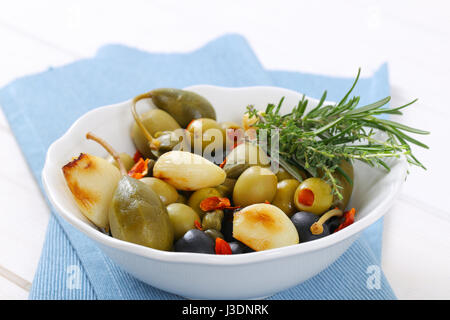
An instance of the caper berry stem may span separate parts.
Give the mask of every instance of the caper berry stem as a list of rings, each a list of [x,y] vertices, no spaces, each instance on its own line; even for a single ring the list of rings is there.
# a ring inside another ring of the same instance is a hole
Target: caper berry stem
[[[140,117],[137,112],[136,109],[136,103],[141,100],[144,99],[148,98],[152,98],[152,96],[151,92],[147,92],[139,95],[133,98],[131,105],[131,108],[133,116],[137,124],[147,139],[149,144],[149,147],[153,150],[158,150],[160,145],[160,141],[154,138],[148,131],[143,124]]]
[[[127,171],[118,153],[104,140],[100,138],[94,134],[90,132],[86,133],[86,138],[95,141],[101,145],[114,159],[118,164],[120,172],[123,175],[127,175]]]
[[[311,233],[314,235],[318,235],[322,233],[323,231],[323,224],[329,219],[334,216],[342,216],[343,212],[343,211],[337,208],[333,208],[335,209],[330,210],[322,215],[319,219],[319,220],[312,224],[310,228]]]

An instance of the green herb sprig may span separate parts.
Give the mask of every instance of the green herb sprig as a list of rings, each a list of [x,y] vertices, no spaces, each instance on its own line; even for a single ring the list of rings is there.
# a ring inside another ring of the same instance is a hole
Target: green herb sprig
[[[399,107],[393,108],[384,107],[390,100],[389,96],[376,102],[357,108],[360,99],[359,95],[349,98],[360,76],[360,68],[355,80],[347,93],[338,103],[333,105],[325,104],[327,92],[323,94],[317,106],[307,112],[308,99],[304,96],[289,114],[280,115],[280,111],[284,98],[276,105],[270,103],[262,114],[252,106],[247,107],[249,117],[259,117],[255,125],[258,133],[261,128],[267,130],[268,150],[270,150],[270,139],[272,130],[277,130],[279,142],[279,160],[281,165],[298,179],[302,179],[291,166],[304,168],[310,175],[325,177],[332,187],[333,193],[342,198],[340,191],[341,187],[335,177],[335,173],[339,172],[351,183],[350,179],[340,167],[341,162],[345,160],[349,161],[360,160],[372,166],[382,166],[389,172],[390,168],[385,159],[404,155],[409,163],[426,169],[424,165],[413,155],[409,142],[427,149],[428,146],[410,136],[409,133],[424,135],[430,132],[406,126],[404,124],[376,117],[383,114],[402,115],[401,110],[413,104],[417,99]],[[380,132],[384,134],[384,139],[378,138]]]

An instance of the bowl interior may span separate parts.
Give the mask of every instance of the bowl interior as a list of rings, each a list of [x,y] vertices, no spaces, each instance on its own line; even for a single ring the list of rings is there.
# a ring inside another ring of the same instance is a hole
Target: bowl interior
[[[45,189],[50,200],[60,214],[77,228],[91,237],[109,245],[120,246],[124,249],[136,249],[141,254],[152,256],[159,253],[155,250],[117,240],[103,234],[81,214],[67,187],[61,170],[62,166],[81,153],[89,153],[99,156],[107,156],[106,152],[97,144],[85,139],[86,132],[91,131],[108,141],[118,152],[126,152],[133,155],[135,148],[130,137],[130,127],[133,121],[130,109],[130,100],[116,105],[101,107],[91,111],[75,122],[65,135],[53,143],[49,149],[42,176]],[[406,167],[404,159],[389,160],[391,171],[388,175],[383,169],[371,168],[361,162],[355,162],[355,170],[354,191],[349,205],[357,209],[357,221],[346,229],[327,237],[290,248],[273,249],[282,252],[309,250],[330,245],[335,241],[342,240],[361,231],[380,218],[392,202],[398,192],[406,174]],[[272,87],[226,88],[206,85],[189,87],[185,89],[197,92],[207,98],[216,109],[218,121],[235,121],[240,123],[247,106],[253,104],[257,110],[264,110],[268,103],[278,104],[281,98],[285,98],[281,111],[283,113],[290,111],[298,102],[302,98],[302,94],[290,90]],[[138,110],[142,112],[149,108],[154,107],[148,99],[138,103]],[[310,98],[311,103],[308,108],[314,107],[318,101]],[[252,253],[235,258],[244,261]],[[189,259],[204,259],[191,254]],[[163,254],[180,254],[176,253],[159,252]]]

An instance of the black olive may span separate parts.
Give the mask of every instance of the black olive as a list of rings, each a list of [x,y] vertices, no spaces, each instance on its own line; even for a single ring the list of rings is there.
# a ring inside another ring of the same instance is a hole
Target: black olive
[[[231,242],[229,242],[230,247],[232,251],[232,254],[240,254],[247,253],[255,251],[241,242],[236,240],[235,240]]]
[[[235,240],[232,235],[233,229],[233,224],[232,220],[226,219],[224,219],[222,223],[222,227],[221,232],[223,234],[224,238],[227,242],[230,242]]]
[[[301,211],[294,214],[291,218],[291,220],[296,228],[299,235],[300,242],[305,242],[315,240],[321,238],[330,234],[328,226],[325,224],[322,225],[323,229],[322,233],[318,234],[312,234],[310,229],[313,224],[319,220],[320,216],[316,215],[316,214],[304,211]]]
[[[191,229],[184,234],[181,238],[176,241],[174,246],[174,250],[178,252],[185,252],[200,253],[215,254],[215,242],[210,236],[206,234],[202,231],[197,229]]]
[[[343,217],[335,216],[326,221],[326,225],[328,226],[330,234],[334,232],[339,226],[341,224],[342,218]]]
[[[233,221],[234,213],[241,210],[240,208],[239,208],[232,211],[228,209],[224,209],[224,218],[222,222],[221,234],[222,233],[224,237],[224,239],[228,242],[232,242],[237,240],[233,237]]]

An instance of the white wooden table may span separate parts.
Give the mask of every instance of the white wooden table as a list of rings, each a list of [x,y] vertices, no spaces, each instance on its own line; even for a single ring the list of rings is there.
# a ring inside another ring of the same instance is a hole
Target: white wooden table
[[[450,108],[448,101],[450,78],[450,5],[444,1],[312,1],[303,3],[294,1],[228,1],[219,3],[210,1],[129,1],[117,3],[113,1],[81,1],[69,3],[58,1],[21,1],[0,1],[0,87],[21,76],[46,70],[49,66],[59,66],[94,54],[99,47],[108,43],[120,43],[149,51],[170,52],[189,51],[226,32],[236,32],[245,35],[265,68],[303,71],[321,74],[353,77],[358,67],[363,67],[363,76],[372,73],[383,61],[388,61],[392,93],[392,105],[400,105],[418,96],[419,102],[407,110],[401,122],[433,132],[430,136],[423,137],[423,141],[430,146],[430,150],[414,149],[417,155],[427,167],[427,172],[413,167],[400,197],[386,216],[383,243],[383,269],[397,296],[402,299],[450,299],[450,210],[447,205],[449,173],[448,169]],[[39,260],[49,216],[49,210],[29,170],[6,121],[0,111],[0,299],[26,299]]]

